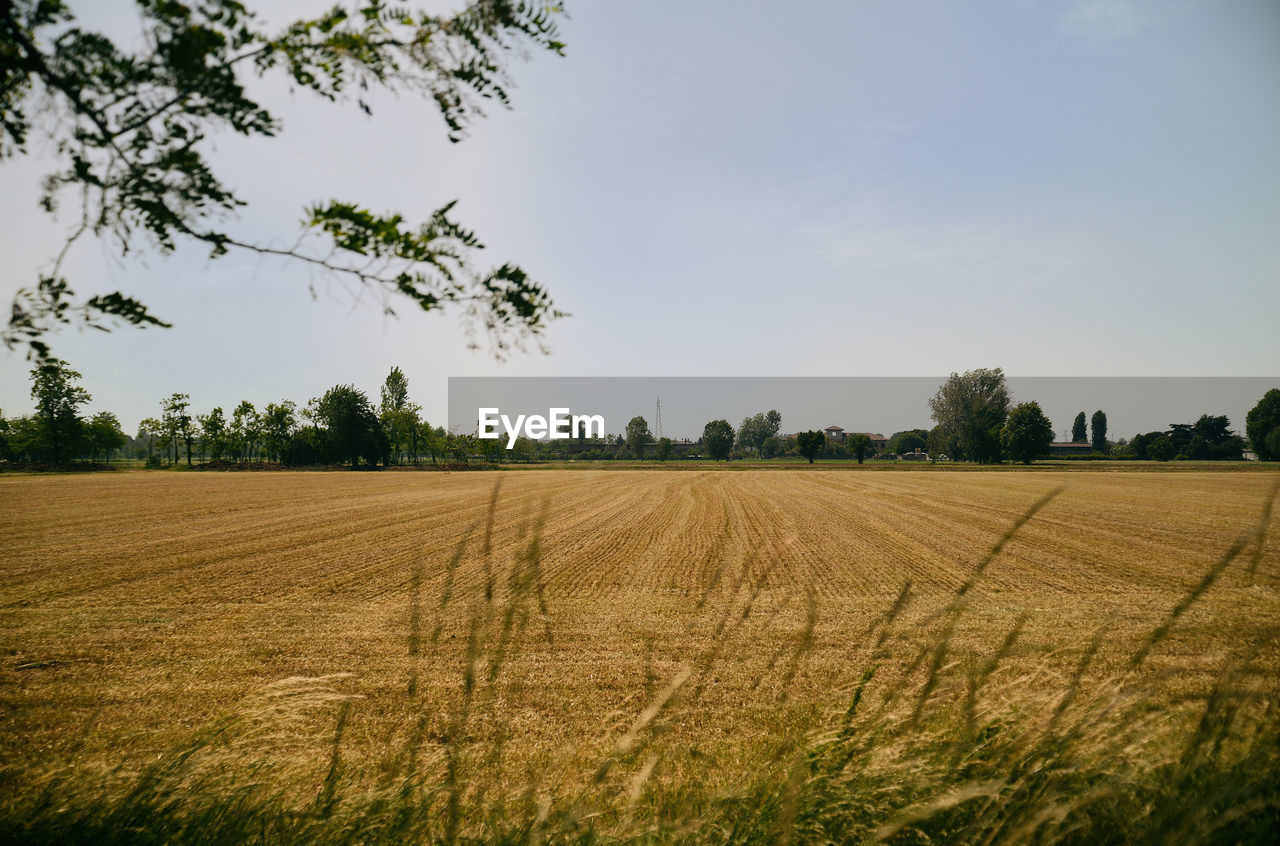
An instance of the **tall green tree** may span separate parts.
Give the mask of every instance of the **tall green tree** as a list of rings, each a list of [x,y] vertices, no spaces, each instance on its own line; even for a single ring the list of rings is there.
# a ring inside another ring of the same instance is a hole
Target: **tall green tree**
[[[173,464],[178,462],[178,445],[185,442],[187,465],[192,466],[192,446],[195,436],[192,417],[189,412],[189,395],[180,393],[175,393],[162,402],[162,420],[173,447]]]
[[[234,250],[290,259],[338,279],[381,292],[387,313],[397,297],[425,311],[459,305],[473,335],[486,334],[496,354],[539,338],[548,322],[560,316],[546,291],[519,267],[507,263],[491,271],[476,267],[481,241],[452,217],[453,201],[440,207],[423,224],[408,224],[400,214],[377,214],[350,201],[328,200],[304,209],[305,235],[292,247],[278,246],[295,238],[246,240],[225,227],[226,219],[246,204],[216,173],[207,155],[215,137],[228,131],[259,138],[275,137],[283,126],[249,91],[257,79],[279,72],[291,86],[334,103],[352,102],[371,116],[370,88],[417,93],[440,110],[451,141],[461,140],[485,101],[509,105],[506,56],[532,46],[560,54],[557,5],[500,0],[475,0],[452,15],[427,15],[375,0],[335,6],[322,14],[268,30],[240,0],[189,2],[138,1],[139,38],[119,42],[78,24],[65,0],[2,0],[0,15],[0,156],[13,157],[34,148],[53,159],[55,170],[44,182],[43,208],[52,213],[64,195],[79,205],[67,246],[86,235],[102,238],[125,255],[149,243],[166,255],[185,242],[200,245],[216,258]],[[1,339],[11,348],[23,344],[41,361],[49,356],[47,333],[62,324],[169,326],[139,301],[120,291],[78,300],[61,274],[65,247],[50,270],[16,295]]]
[[[464,433],[447,433],[446,440],[447,451],[458,463],[466,463],[471,453],[476,447],[478,438]],[[486,439],[482,443],[491,443],[492,441]]]
[[[200,427],[202,448],[211,460],[217,461],[225,454],[227,447],[227,425],[222,407],[216,407],[208,414],[196,416]]]
[[[100,411],[89,419],[85,427],[85,440],[90,457],[95,460],[104,460],[111,457],[112,453],[121,448],[127,443],[127,437],[121,429],[119,421],[115,414],[109,411]]]
[[[137,438],[145,442],[148,462],[154,457],[154,449],[157,442],[164,431],[163,423],[155,418],[144,418],[139,423]]]
[[[1170,437],[1164,433],[1156,433],[1150,440],[1146,448],[1147,456],[1151,459],[1162,462],[1170,461],[1177,453],[1177,449]]]
[[[251,461],[261,439],[261,418],[253,403],[243,400],[234,409],[229,431],[233,454],[237,461]]]
[[[57,463],[68,462],[77,455],[83,443],[84,423],[78,410],[81,406],[91,401],[91,395],[77,383],[83,377],[63,360],[49,359],[37,365],[30,373],[32,382],[31,395],[35,402],[40,441],[38,448],[43,457]]]
[[[670,438],[664,436],[656,441],[655,456],[656,460],[661,461],[667,461],[670,457],[672,449],[672,442]]]
[[[702,437],[703,446],[709,456],[715,460],[720,461],[728,457],[732,449],[735,438],[734,430],[727,420],[721,419],[708,422],[705,426]]]
[[[942,457],[953,458],[958,455],[959,448],[956,436],[939,424],[929,431],[927,447],[931,462],[938,460]]]
[[[635,416],[627,423],[625,431],[626,442],[631,453],[639,460],[643,460],[646,445],[654,440],[648,424],[643,416]]]
[[[1050,445],[1053,439],[1053,429],[1051,423],[1037,402],[1033,401],[1018,404],[1011,410],[1002,431],[1002,446],[1012,459],[1028,465],[1038,458],[1047,457],[1050,452]]]
[[[847,440],[847,448],[850,454],[855,457],[858,463],[862,464],[871,447],[871,442],[868,435],[860,433],[856,433],[849,436]]]
[[[14,460],[15,454],[11,442],[12,424],[4,417],[2,409],[0,409],[0,460],[9,461]]]
[[[408,383],[407,378],[401,369],[397,366],[393,366],[380,389],[380,412],[403,410],[408,404]]]
[[[1075,418],[1072,429],[1072,443],[1085,443],[1089,441],[1086,426],[1086,415],[1084,411],[1080,411]]]
[[[796,435],[797,448],[800,455],[808,460],[808,464],[813,464],[815,459],[826,445],[827,439],[824,432],[812,431],[801,432]]]
[[[897,455],[901,455],[913,452],[917,449],[926,450],[929,434],[928,430],[920,429],[913,429],[896,432],[890,437],[887,447],[888,452]]]
[[[1245,442],[1230,429],[1230,420],[1227,416],[1205,414],[1201,416],[1191,427],[1192,438],[1185,451],[1188,458],[1215,460],[1239,460],[1242,456]]]
[[[1001,451],[1000,438],[1011,400],[1001,368],[970,370],[963,374],[953,373],[930,401],[933,418],[946,434],[955,440],[961,458],[982,463],[992,463],[1000,461]]]
[[[1270,461],[1280,460],[1280,389],[1272,388],[1265,393],[1246,416],[1246,433],[1253,448],[1259,459]]]
[[[318,411],[328,433],[331,455],[340,461],[348,462],[354,467],[358,467],[362,458],[371,466],[376,466],[380,460],[386,464],[389,451],[389,444],[377,415],[364,392],[350,385],[338,385],[328,390],[320,401]]]
[[[769,438],[777,435],[780,430],[782,419],[781,413],[774,409],[744,419],[737,433],[737,438],[740,445],[761,455],[764,442]]]
[[[434,428],[426,420],[417,420],[416,425],[416,442],[422,454],[428,456],[433,464],[437,463],[439,457],[445,455],[448,444],[446,431],[442,428]]]
[[[268,460],[275,461],[283,461],[288,450],[288,446],[297,426],[296,405],[292,401],[284,400],[279,403],[268,403],[263,410],[260,422],[263,435],[263,444]]]
[[[393,367],[382,385],[379,415],[389,442],[392,459],[397,463],[402,461],[407,452],[416,460],[418,454],[419,416],[421,407],[409,401],[407,377],[399,367]]]
[[[1107,415],[1102,411],[1097,409],[1092,416],[1091,423],[1092,447],[1094,451],[1102,453],[1107,452]]]

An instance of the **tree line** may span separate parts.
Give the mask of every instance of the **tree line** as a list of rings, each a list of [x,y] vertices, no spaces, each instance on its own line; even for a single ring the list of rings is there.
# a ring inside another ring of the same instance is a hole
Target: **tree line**
[[[1049,456],[1053,433],[1052,425],[1037,402],[1023,402],[1013,407],[1001,368],[953,373],[929,403],[936,425],[925,438],[929,452],[981,463],[995,463],[1006,459],[1027,463]],[[1150,432],[1114,442],[1107,440],[1107,416],[1099,409],[1089,419],[1087,432],[1085,411],[1079,412],[1073,421],[1072,442],[1090,444],[1095,457],[1165,461],[1172,460],[1240,460],[1248,444],[1245,439],[1231,430],[1227,416],[1204,414],[1194,423],[1172,423],[1167,430]],[[1280,390],[1271,389],[1248,414],[1246,430],[1249,442],[1261,460],[1280,459]]]
[[[149,466],[203,463],[240,465],[264,462],[293,466],[340,465],[367,467],[467,461],[475,456],[490,462],[580,459],[709,459],[844,458],[862,461],[878,454],[876,444],[859,432],[839,440],[817,430],[781,435],[782,415],[775,409],[746,417],[736,429],[725,419],[710,420],[695,443],[655,438],[644,416],[632,417],[622,434],[546,442],[520,437],[509,451],[503,441],[450,432],[430,424],[409,397],[408,378],[394,366],[382,384],[378,404],[353,385],[337,385],[301,406],[287,399],[258,408],[248,401],[195,414],[188,394],[175,393],[159,402],[159,415],[142,420],[135,438],[125,435],[115,414],[105,410],[87,417],[81,412],[92,396],[79,383],[82,376],[63,361],[50,358],[30,371],[35,413],[6,420],[0,413],[0,460],[64,465],[74,461],[101,461],[118,457],[145,459]],[[1029,462],[1049,456],[1054,428],[1036,401],[1013,404],[1001,368],[953,373],[929,402],[934,426],[896,432],[880,450],[886,455],[981,463]],[[1179,423],[1126,440],[1108,441],[1106,412],[1078,413],[1072,425],[1072,442],[1091,445],[1093,457],[1165,461],[1239,459],[1248,444],[1262,460],[1280,460],[1280,389],[1269,390],[1246,417],[1246,439],[1231,430],[1228,417],[1205,414],[1193,423]]]
[[[194,413],[188,393],[175,393],[159,402],[159,415],[141,420],[136,437],[127,437],[114,414],[105,411],[86,418],[81,409],[93,398],[79,383],[83,376],[63,361],[51,358],[31,370],[33,414],[6,420],[0,413],[0,460],[59,464],[121,457],[145,459],[149,466],[202,462],[241,464],[269,462],[293,466],[344,464],[355,467],[433,462],[451,457],[463,461],[473,450],[473,438],[451,435],[423,419],[420,407],[409,400],[407,377],[398,367],[393,368],[382,385],[379,405],[375,406],[365,392],[351,385],[337,385],[301,406],[287,399],[258,408],[246,399],[227,412],[220,405],[205,413]]]

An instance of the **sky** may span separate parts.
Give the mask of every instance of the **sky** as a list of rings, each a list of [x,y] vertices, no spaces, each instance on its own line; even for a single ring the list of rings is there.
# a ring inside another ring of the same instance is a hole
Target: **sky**
[[[506,362],[470,350],[457,313],[383,315],[375,297],[353,297],[298,266],[236,252],[212,262],[201,247],[121,257],[99,242],[77,243],[63,269],[79,294],[124,289],[175,325],[169,330],[60,333],[53,352],[72,363],[95,400],[86,410],[112,409],[130,432],[172,392],[189,393],[194,411],[317,396],[335,384],[354,384],[374,396],[391,366],[400,366],[427,418],[444,421],[450,376],[932,376],[997,365],[1014,376],[1273,376],[1280,353],[1280,5],[1268,0],[1082,0],[1078,2],[605,2],[570,2],[561,27],[567,54],[512,58],[513,109],[495,108],[454,146],[433,106],[407,95],[374,94],[371,119],[352,104],[334,106],[268,77],[251,90],[285,125],[273,140],[217,136],[210,157],[218,173],[249,204],[227,228],[247,240],[292,243],[305,205],[336,198],[418,219],[456,198],[455,216],[487,244],[481,264],[518,263],[546,285],[568,317],[548,329],[549,354],[518,354]],[[0,161],[0,298],[32,283],[57,253],[74,217],[69,201],[56,219],[37,209],[38,185],[53,163],[37,143],[29,156]],[[0,407],[7,416],[31,411],[27,360],[0,350]],[[84,23],[124,39],[136,37],[137,17],[128,3],[78,3]],[[331,3],[270,3],[273,22]]]

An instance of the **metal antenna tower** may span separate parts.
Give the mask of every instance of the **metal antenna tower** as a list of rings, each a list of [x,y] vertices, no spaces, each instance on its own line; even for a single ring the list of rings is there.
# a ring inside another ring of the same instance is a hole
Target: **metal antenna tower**
[[[661,439],[663,436],[662,427],[661,406],[660,395],[657,399],[655,417],[656,435],[657,439]]]

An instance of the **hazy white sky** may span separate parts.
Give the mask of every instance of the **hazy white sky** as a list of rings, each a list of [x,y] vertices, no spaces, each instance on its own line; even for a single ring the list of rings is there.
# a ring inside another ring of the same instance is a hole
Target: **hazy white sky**
[[[304,204],[335,197],[420,218],[455,197],[457,218],[480,233],[492,265],[515,260],[545,283],[572,317],[551,326],[551,354],[519,356],[504,365],[467,350],[455,316],[411,313],[391,321],[337,289],[309,298],[307,270],[236,253],[211,263],[202,248],[122,260],[89,241],[77,247],[65,269],[78,293],[125,289],[176,325],[171,330],[59,335],[53,349],[80,370],[97,409],[114,409],[130,431],[174,390],[189,393],[196,410],[315,396],[336,383],[355,383],[373,395],[393,364],[407,371],[412,397],[443,422],[447,376],[930,375],[996,365],[1015,375],[1271,375],[1280,354],[1280,5],[1270,0],[1087,0],[1083,2],[612,2],[579,0],[562,26],[568,54],[514,62],[514,111],[493,110],[462,145],[448,145],[439,116],[427,103],[378,94],[373,119],[267,82],[257,90],[286,126],[277,139],[217,138],[218,172],[250,205],[229,228],[247,239],[293,241]],[[50,162],[36,155],[0,162],[1,295],[6,301],[55,255],[71,218],[52,220],[36,208],[37,185]],[[8,415],[30,411],[26,363],[19,354],[0,354],[0,408]],[[126,33],[135,17],[127,4],[94,5],[92,21]]]

